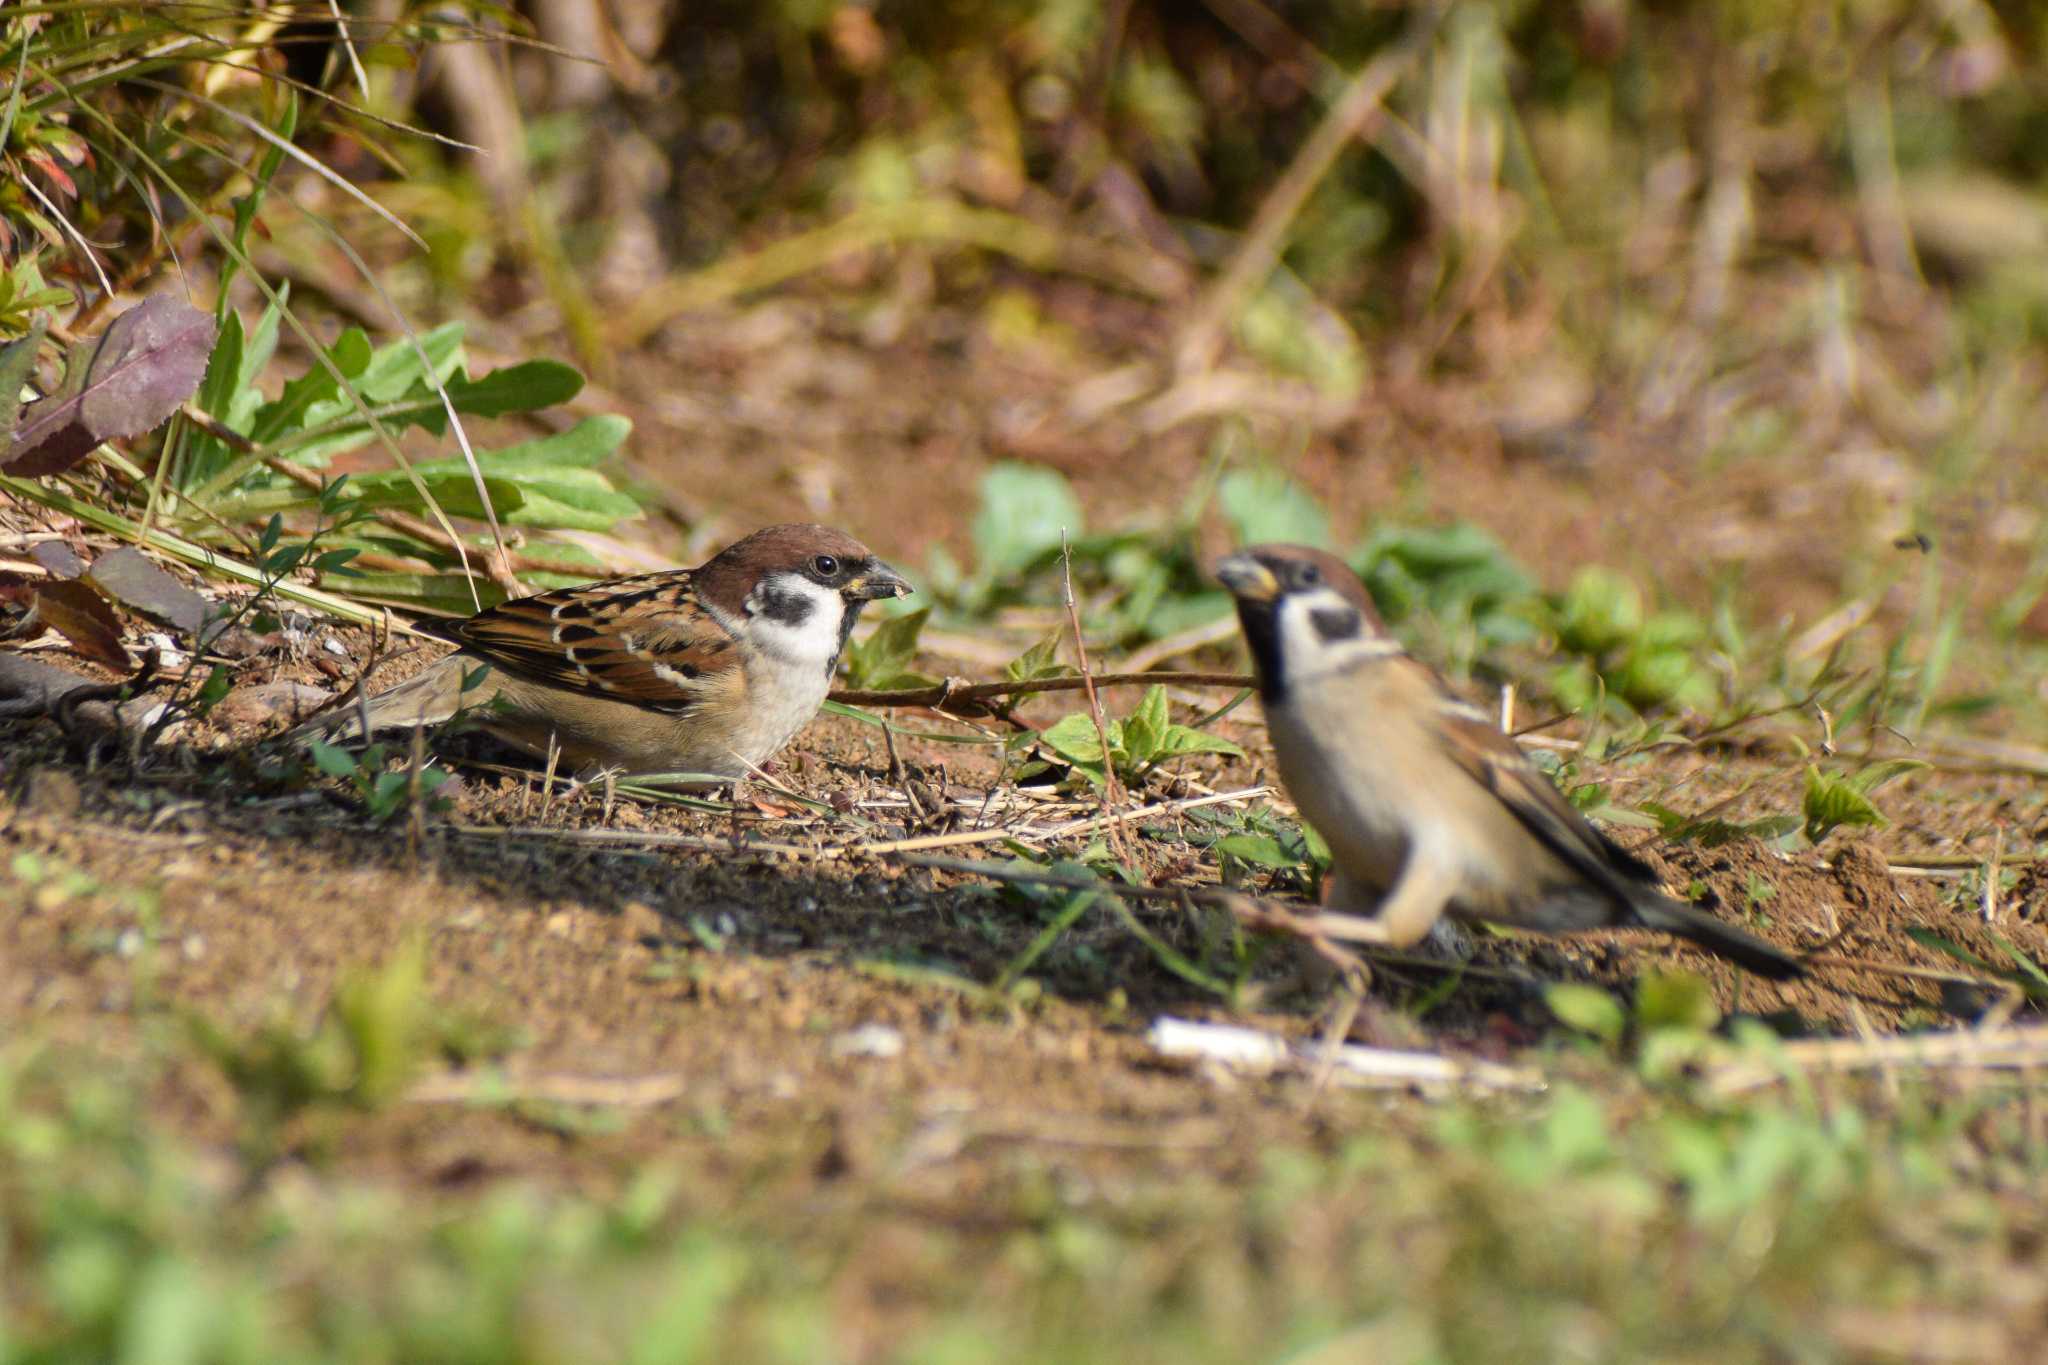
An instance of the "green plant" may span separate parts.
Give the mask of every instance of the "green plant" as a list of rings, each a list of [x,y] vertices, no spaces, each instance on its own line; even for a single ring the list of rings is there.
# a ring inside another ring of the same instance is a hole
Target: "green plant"
[[[1176,758],[1203,753],[1242,756],[1242,750],[1234,743],[1171,720],[1165,688],[1156,685],[1149,689],[1135,710],[1124,718],[1106,718],[1099,732],[1091,714],[1071,713],[1036,735],[1039,743],[1093,785],[1102,785],[1110,768],[1129,785],[1141,784],[1159,766]],[[1043,760],[1020,771],[1020,778],[1032,776],[1049,766]]]
[[[434,793],[452,776],[444,769],[407,764],[397,768],[386,767],[393,751],[381,741],[368,744],[359,754],[316,740],[309,746],[315,766],[323,773],[347,782],[374,823],[384,823],[416,803],[432,803]]]
[[[919,635],[931,612],[929,607],[885,618],[865,640],[853,641],[846,650],[843,669],[846,686],[856,690],[904,689],[931,685],[932,679],[908,667],[917,652]]]

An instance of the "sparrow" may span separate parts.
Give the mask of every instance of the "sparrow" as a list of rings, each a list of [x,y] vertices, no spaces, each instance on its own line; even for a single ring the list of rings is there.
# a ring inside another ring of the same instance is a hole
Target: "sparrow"
[[[462,647],[401,684],[297,728],[289,736],[354,737],[368,730],[434,725],[471,711],[486,732],[537,757],[556,751],[566,770],[691,773],[712,781],[738,779],[775,753],[813,718],[825,698],[853,626],[868,601],[907,595],[908,583],[851,536],[818,524],[785,524],[762,529],[729,546],[698,567],[611,579],[510,600],[461,621],[429,627]]]
[[[1214,574],[1233,596],[1255,671],[1283,786],[1332,850],[1334,876],[1318,926],[1332,936],[1400,948],[1418,943],[1446,916],[1551,932],[1635,926],[1683,936],[1761,976],[1780,979],[1804,975],[1802,964],[1779,949],[1663,892],[1652,869],[1595,828],[1486,713],[1456,697],[1430,667],[1408,654],[1386,631],[1358,577],[1334,555],[1297,545],[1260,545],[1233,553],[1216,562]]]

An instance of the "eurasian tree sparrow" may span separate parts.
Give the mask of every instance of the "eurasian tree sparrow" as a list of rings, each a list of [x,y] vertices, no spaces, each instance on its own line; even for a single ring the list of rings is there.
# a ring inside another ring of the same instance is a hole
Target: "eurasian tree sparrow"
[[[606,580],[507,601],[464,620],[435,627],[463,648],[367,702],[370,730],[438,724],[473,709],[483,729],[516,747],[544,758],[555,745],[568,771],[689,772],[736,779],[771,756],[813,718],[825,698],[848,636],[867,601],[908,594],[906,581],[849,535],[817,524],[790,524],[767,527],[727,547],[698,568]],[[292,732],[349,736],[362,733],[362,707],[350,705]]]
[[[1444,915],[1552,932],[1635,925],[1681,935],[1763,977],[1788,978],[1804,974],[1794,957],[1661,891],[1653,870],[1595,829],[1485,713],[1454,697],[1432,670],[1406,653],[1385,631],[1358,577],[1335,556],[1297,545],[1252,546],[1218,561],[1216,575],[1233,596],[1254,664],[1281,779],[1301,812],[1331,846],[1335,874],[1319,926],[1332,936],[1404,948],[1424,938]]]

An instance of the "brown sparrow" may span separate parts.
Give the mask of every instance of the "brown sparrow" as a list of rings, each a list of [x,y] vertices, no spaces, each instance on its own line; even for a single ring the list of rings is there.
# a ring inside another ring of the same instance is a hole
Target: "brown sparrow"
[[[566,771],[686,772],[719,779],[738,778],[776,752],[815,715],[825,698],[848,636],[867,601],[907,595],[910,585],[854,538],[818,524],[769,526],[729,546],[699,567],[607,580],[511,600],[461,621],[433,627],[463,648],[366,703],[370,730],[437,724],[472,709],[484,730],[522,750],[545,757],[554,746]],[[310,722],[291,734],[357,735],[363,730],[362,707],[353,705]]]
[[[1485,713],[1451,695],[1439,677],[1387,635],[1358,577],[1335,556],[1298,545],[1253,546],[1219,560],[1214,573],[1233,596],[1255,667],[1281,779],[1301,812],[1331,846],[1335,874],[1319,926],[1332,936],[1404,948],[1426,937],[1444,915],[1552,932],[1636,925],[1678,934],[1767,978],[1799,977],[1804,967],[1780,950],[1661,891],[1653,870],[1595,829]],[[1369,917],[1343,912],[1377,907]]]

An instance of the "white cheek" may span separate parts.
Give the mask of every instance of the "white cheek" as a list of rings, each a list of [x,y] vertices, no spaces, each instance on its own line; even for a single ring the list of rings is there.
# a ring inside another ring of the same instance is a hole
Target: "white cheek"
[[[799,592],[811,600],[812,610],[800,625],[791,626],[765,614],[757,614],[750,623],[749,632],[755,650],[779,662],[795,666],[811,666],[822,672],[840,648],[840,631],[845,605],[838,593],[805,579],[793,578],[780,586],[783,590]]]
[[[1357,636],[1335,640],[1326,639],[1313,623],[1313,614],[1320,610],[1354,611],[1352,604],[1336,591],[1326,588],[1289,594],[1280,604],[1278,616],[1279,643],[1289,682],[1297,682],[1331,672],[1345,670],[1372,660],[1391,657],[1402,652],[1399,643],[1366,627]]]

